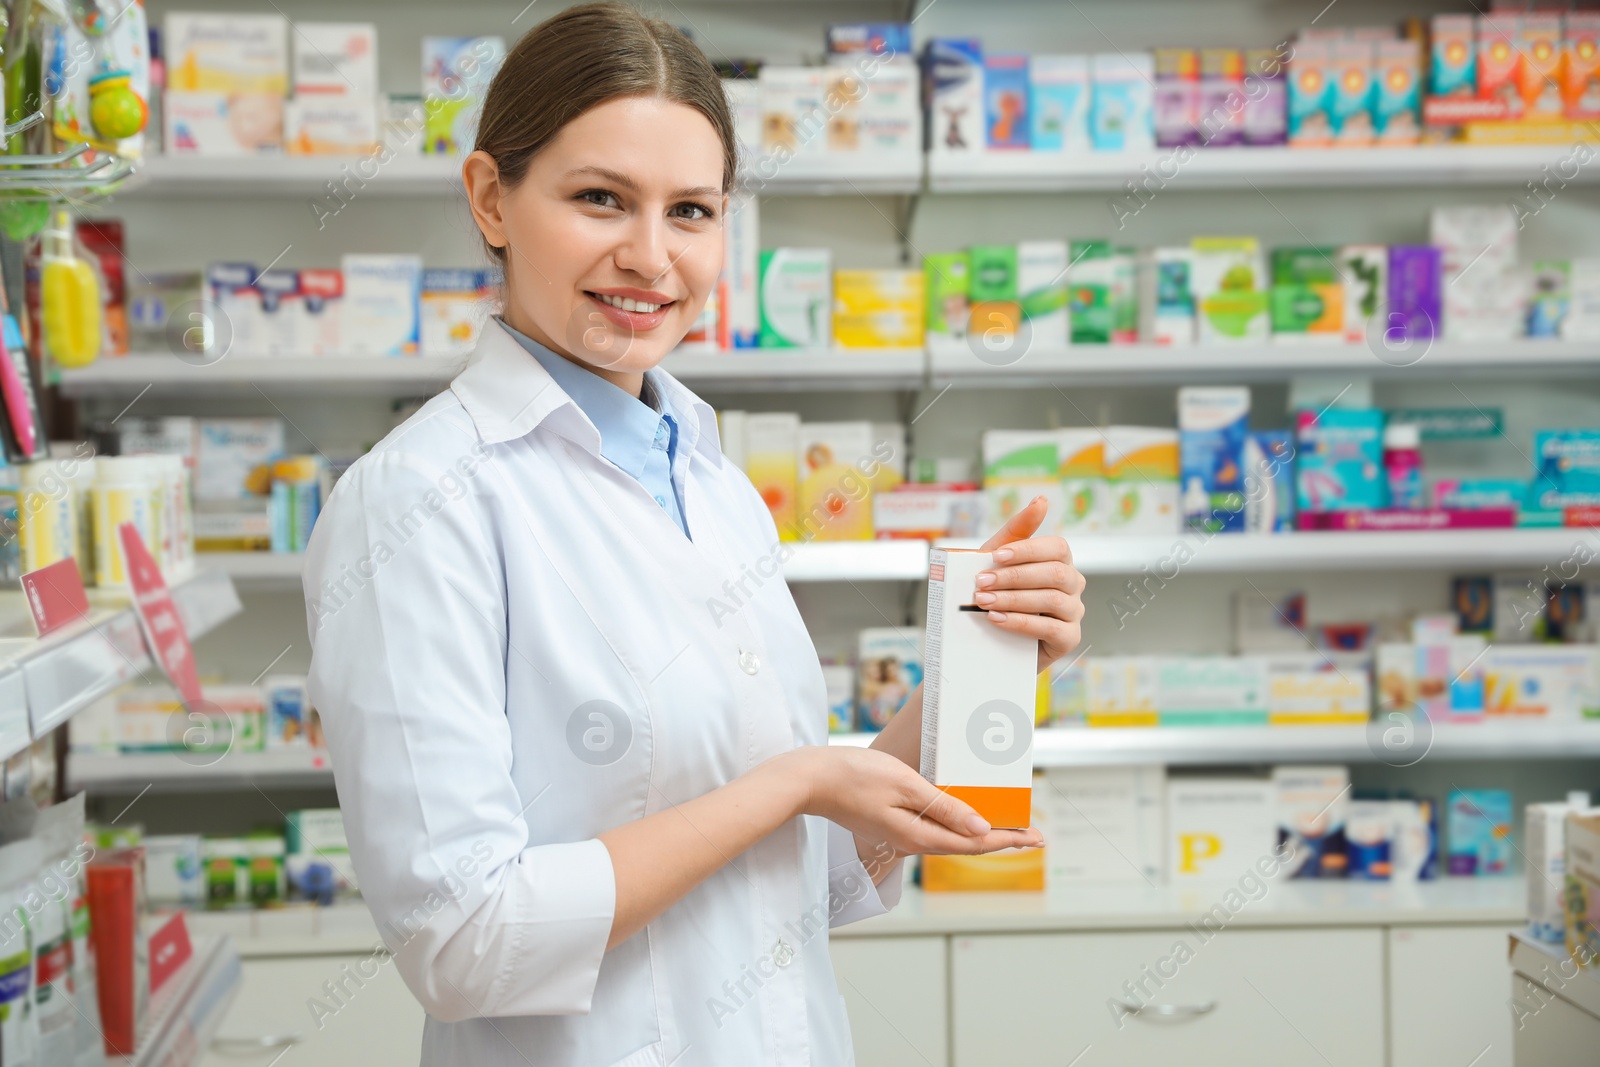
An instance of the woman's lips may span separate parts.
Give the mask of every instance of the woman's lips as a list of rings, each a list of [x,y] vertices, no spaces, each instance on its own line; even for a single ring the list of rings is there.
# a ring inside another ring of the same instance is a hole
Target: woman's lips
[[[654,312],[627,311],[608,303],[592,293],[586,292],[586,296],[612,324],[624,329],[636,332],[654,329],[663,323],[669,311],[675,306],[675,302],[662,304]]]

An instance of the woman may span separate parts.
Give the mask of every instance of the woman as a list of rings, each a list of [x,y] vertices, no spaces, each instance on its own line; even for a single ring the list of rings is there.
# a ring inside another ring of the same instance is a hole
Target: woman
[[[848,1025],[827,954],[827,926],[880,913],[898,901],[901,857],[1039,845],[1039,832],[995,829],[917,774],[921,696],[917,690],[870,749],[827,746],[823,680],[813,646],[773,561],[786,554],[763,500],[719,448],[713,411],[657,365],[694,323],[718,275],[736,148],[722,88],[706,58],[674,28],[616,5],[574,7],[528,32],[494,78],[463,178],[474,220],[505,274],[504,315],[487,323],[470,367],[342,477],[313,535],[305,578],[314,648],[310,686],[326,727],[355,873],[405,980],[427,1010],[424,1064],[844,1064],[852,1061]],[[1059,538],[1029,538],[1045,512],[1037,500],[992,541],[1000,565],[981,597],[996,625],[1039,639],[1041,670],[1077,645],[1083,583]]]

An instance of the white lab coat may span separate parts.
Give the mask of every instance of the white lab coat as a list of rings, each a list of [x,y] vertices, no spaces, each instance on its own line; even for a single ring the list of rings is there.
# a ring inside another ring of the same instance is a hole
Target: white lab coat
[[[326,730],[355,876],[405,981],[427,1010],[423,1065],[806,1065],[852,1064],[850,1032],[827,952],[827,927],[880,913],[899,900],[899,869],[875,890],[846,831],[817,817],[797,817],[759,842],[622,945],[605,951],[615,904],[614,872],[598,833],[702,795],[791,747],[827,743],[824,685],[816,654],[779,569],[783,556],[769,512],[745,475],[720,453],[713,410],[664,371],[650,372],[674,410],[695,413],[680,430],[689,541],[638,482],[600,456],[596,428],[520,344],[491,319],[467,369],[341,478],[313,532],[304,579],[313,644],[310,691]]]

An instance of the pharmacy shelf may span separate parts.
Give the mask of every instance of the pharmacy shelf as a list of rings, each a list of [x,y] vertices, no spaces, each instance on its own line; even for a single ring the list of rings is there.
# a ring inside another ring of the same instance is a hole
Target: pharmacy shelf
[[[1600,528],[1572,528],[1379,532],[1299,532],[1267,535],[1182,533],[1130,536],[1084,534],[1068,536],[1075,566],[1087,575],[1153,575],[1139,580],[1152,590],[1187,573],[1262,573],[1320,571],[1446,570],[1460,568],[1484,571],[1503,568],[1577,567],[1600,558]],[[977,547],[977,540],[955,539],[939,543],[957,547]]]
[[[307,198],[309,213],[319,219],[367,196],[462,196],[460,158],[397,152],[388,156],[265,156],[230,158],[158,155],[145,160],[117,196],[180,199],[250,197]],[[745,180],[746,189],[758,195],[878,195],[915,193],[923,186],[923,158],[920,153],[888,154],[860,153],[846,159],[838,156],[794,157],[782,163],[764,158],[751,162]]]
[[[21,593],[0,594],[0,632],[10,640],[0,640],[0,691],[18,692],[15,680],[3,681],[7,676],[21,675],[23,704],[0,704],[8,712],[25,707],[32,738],[43,737],[90,703],[128,681],[160,674],[149,657],[136,615],[125,599],[95,595],[90,618],[40,640],[23,636],[32,632],[31,618]],[[171,585],[173,597],[191,640],[211,630],[242,609],[229,576],[219,571],[204,570]],[[7,740],[12,732],[0,724],[0,740]]]
[[[168,752],[114,753],[71,751],[66,764],[70,791],[81,789],[93,794],[136,794],[148,790],[159,793],[216,792],[262,788],[291,789],[333,787],[332,767],[326,749],[297,748],[213,753]]]
[[[197,365],[169,354],[143,354],[100,359],[88,367],[62,373],[62,390],[70,396],[158,394],[175,395],[250,393],[259,388],[272,394],[356,394],[401,396],[428,393],[442,389],[465,365],[466,359],[434,357],[264,357],[224,356],[213,363]],[[662,366],[698,392],[877,390],[916,390],[925,382],[926,353],[920,348],[713,352],[672,352]]]
[[[984,892],[928,893],[906,886],[898,906],[884,915],[838,928],[830,936],[857,937],[1184,929],[1208,916],[1216,923],[1215,909],[1227,893],[1236,893],[1239,870],[1228,880],[1151,885],[1131,870],[1122,881],[1071,883],[1043,892]],[[1363,927],[1478,924],[1520,928],[1526,920],[1526,882],[1520,875],[1446,878],[1428,881],[1398,883],[1278,878],[1269,892],[1232,911],[1226,928]]]
[[[213,363],[198,365],[169,354],[142,353],[119,358],[103,358],[83,369],[62,372],[62,391],[69,396],[157,394],[172,395],[251,393],[259,387],[272,393],[398,395],[428,394],[442,388],[466,365],[464,359],[433,357],[262,357],[224,356]]]
[[[1140,344],[1025,348],[1022,352],[995,353],[981,359],[967,344],[943,342],[929,346],[929,373],[932,386],[1008,388],[1075,385],[1172,385],[1224,381],[1236,383],[1282,381],[1299,374],[1343,374],[1414,380],[1425,377],[1440,379],[1591,376],[1600,373],[1600,342],[1522,339],[1494,343],[1418,342],[1414,347],[1386,346],[1380,336],[1371,343],[1273,342],[1235,345],[1175,346]]]
[[[817,542],[787,544],[783,547],[789,556],[782,563],[785,579],[791,582],[863,581],[916,581],[926,579],[928,548],[926,541],[889,541]],[[300,589],[304,557],[299,554],[260,552],[231,552],[227,553],[200,553],[199,558],[204,567],[225,573],[243,588]]]
[[[928,156],[928,191],[952,193],[1047,192],[1108,192],[1127,196],[1126,211],[1137,212],[1142,201],[1134,198],[1126,183],[1137,182],[1146,201],[1188,189],[1255,189],[1437,186],[1441,185],[1521,187],[1570,155],[1570,144],[1539,146],[1479,146],[1449,145],[1333,150],[1251,147],[1190,148],[1186,163],[1174,148],[1139,152],[1069,153],[994,151]],[[1594,183],[1597,175],[1577,168],[1575,182]]]
[[[852,349],[738,350],[730,352],[698,353],[674,352],[663,361],[663,367],[693,389],[706,392],[797,391],[918,390],[925,384],[926,352],[918,348]]]
[[[1210,766],[1321,762],[1350,763],[1387,763],[1393,766],[1409,766],[1424,760],[1600,759],[1600,721],[1528,721],[1430,725],[1424,722],[1402,739],[1392,733],[1394,724],[1376,720],[1363,725],[1329,726],[1090,728],[1052,727],[1035,731],[1033,760],[1036,767],[1125,766],[1129,765]],[[830,737],[837,744],[869,745],[875,735],[859,733]]]
[[[134,1056],[107,1056],[105,1063],[130,1067],[189,1067],[208,1060],[208,1048],[240,985],[242,974],[241,960],[231,938],[196,935],[191,938],[193,956],[157,990],[150,995],[146,1015],[137,1032]]]

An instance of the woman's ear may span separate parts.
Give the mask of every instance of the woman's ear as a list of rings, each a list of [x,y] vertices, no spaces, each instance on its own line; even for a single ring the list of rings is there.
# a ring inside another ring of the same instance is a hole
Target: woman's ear
[[[503,191],[499,180],[497,163],[488,153],[476,149],[463,161],[462,177],[468,200],[475,220],[486,241],[493,247],[502,248],[509,244],[503,230],[501,210]]]

